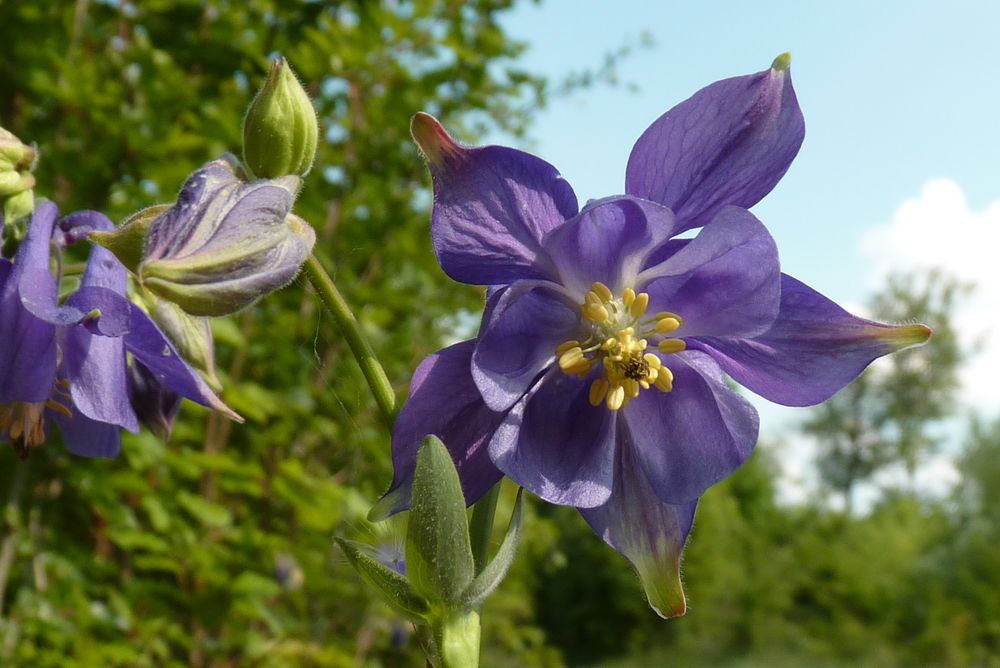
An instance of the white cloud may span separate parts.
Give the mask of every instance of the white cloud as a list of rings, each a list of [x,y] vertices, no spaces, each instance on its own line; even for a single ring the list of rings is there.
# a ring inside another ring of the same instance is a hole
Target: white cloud
[[[873,263],[869,281],[873,289],[881,287],[887,274],[893,271],[939,267],[962,280],[976,284],[975,293],[961,304],[955,314],[955,321],[965,346],[981,344],[983,350],[965,364],[961,375],[963,401],[992,417],[1000,411],[995,378],[1000,369],[1000,198],[978,211],[970,209],[961,187],[950,179],[935,179],[926,183],[917,197],[905,201],[898,207],[889,223],[869,230],[861,240],[861,253]]]

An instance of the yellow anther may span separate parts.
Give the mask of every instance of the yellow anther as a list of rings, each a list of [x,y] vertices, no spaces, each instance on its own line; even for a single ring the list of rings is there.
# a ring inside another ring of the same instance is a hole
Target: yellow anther
[[[655,330],[659,333],[664,334],[672,332],[678,329],[681,325],[681,321],[671,315],[660,319],[656,321]]]
[[[625,388],[626,397],[630,398],[634,398],[638,396],[640,391],[640,387],[638,382],[636,379],[626,378],[623,384],[624,390]]]
[[[554,353],[558,356],[562,355],[569,350],[575,347],[579,347],[580,343],[575,340],[569,340],[559,345],[556,349]]]
[[[667,318],[672,318],[676,320],[681,324],[683,324],[683,318],[679,315],[675,313],[666,311],[660,311],[655,314],[654,319],[659,320]]]
[[[617,411],[623,406],[625,399],[625,389],[621,385],[617,385],[608,392],[606,404],[609,409],[613,411]]]
[[[565,351],[560,355],[559,360],[560,368],[565,372],[583,360],[583,355],[582,350],[579,346],[575,346]]]
[[[567,375],[590,380],[588,399],[595,408],[603,403],[612,411],[622,410],[643,391],[654,386],[666,393],[672,390],[673,374],[663,364],[661,355],[685,350],[684,340],[669,338],[658,344],[656,352],[648,352],[650,337],[660,338],[679,328],[683,322],[680,316],[666,311],[658,312],[653,319],[646,316],[650,298],[648,293],[638,293],[632,288],[625,288],[617,298],[604,283],[594,282],[585,296],[581,311],[586,331],[580,338],[563,342],[555,350],[560,369]]]
[[[583,316],[589,320],[598,324],[605,322],[609,318],[609,313],[606,307],[602,305],[589,303],[583,306],[582,311]]]
[[[592,406],[599,406],[604,400],[608,393],[609,387],[608,381],[604,378],[599,378],[591,384],[589,392],[589,400]]]
[[[635,297],[631,304],[628,306],[630,314],[636,319],[640,318],[644,315],[649,303],[649,295],[646,293],[638,293]]]
[[[613,298],[613,294],[607,286],[601,282],[594,282],[591,287],[592,292],[596,294],[604,302],[610,302]]]
[[[57,412],[68,418],[72,418],[73,414],[69,408],[58,402],[53,399],[49,399],[45,404],[46,408]]]
[[[680,352],[686,349],[686,345],[685,340],[673,338],[662,340],[658,345],[658,349],[665,354],[671,354]]]
[[[663,392],[670,392],[672,389],[673,379],[673,375],[669,368],[664,366],[660,370],[654,384],[657,388]]]

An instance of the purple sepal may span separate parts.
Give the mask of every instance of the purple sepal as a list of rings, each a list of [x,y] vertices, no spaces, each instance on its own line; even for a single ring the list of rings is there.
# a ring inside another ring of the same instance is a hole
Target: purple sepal
[[[926,341],[931,331],[924,325],[889,325],[855,317],[824,296],[792,277],[782,274],[781,279],[781,305],[777,319],[769,330],[752,338],[722,337],[699,337],[688,340],[689,347],[703,350],[712,356],[733,379],[765,398],[780,404],[792,406],[808,406],[824,401],[855,378],[877,357]]]
[[[680,231],[705,225],[724,206],[733,204],[748,209],[770,192],[787,170],[798,151],[804,136],[804,120],[796,99],[787,63],[758,73],[719,81],[702,89],[661,116],[640,136],[631,153],[626,170],[626,192],[670,207],[676,214]]]
[[[55,283],[48,271],[50,246],[54,225],[58,212],[54,204],[44,201],[35,209],[26,237],[19,247],[13,265],[4,260],[4,279],[0,288],[0,392],[0,403],[13,402],[44,402],[49,398],[55,381],[56,361],[55,326],[38,318],[23,306],[21,294],[23,289],[37,286],[55,293]]]
[[[545,234],[576,214],[579,208],[573,190],[552,165],[530,154],[500,146],[469,148],[458,145],[432,116],[417,113],[411,124],[412,134],[426,157],[433,180],[434,202],[432,217],[432,235],[435,252],[444,271],[455,280],[478,285],[504,284],[517,279],[549,277],[550,267],[540,243]]]
[[[225,404],[205,382],[181,357],[174,346],[156,326],[150,318],[138,308],[132,308],[129,334],[124,337],[125,348],[149,370],[160,382],[176,391],[177,393],[202,405],[219,411],[236,421],[243,422],[242,418]]]
[[[60,413],[50,412],[51,416],[58,425],[63,436],[63,440],[68,450],[77,456],[97,458],[116,458],[121,449],[121,432],[119,427],[91,419],[80,413],[76,413],[68,418]]]
[[[464,341],[430,355],[418,367],[412,379],[410,394],[395,423],[392,440],[393,480],[389,489],[371,510],[368,517],[374,521],[408,509],[418,447],[426,435],[435,435],[445,444],[452,456],[461,481],[466,503],[472,504],[501,479],[503,474],[491,463],[486,445],[504,415],[487,409],[471,376],[470,367],[474,341]]]

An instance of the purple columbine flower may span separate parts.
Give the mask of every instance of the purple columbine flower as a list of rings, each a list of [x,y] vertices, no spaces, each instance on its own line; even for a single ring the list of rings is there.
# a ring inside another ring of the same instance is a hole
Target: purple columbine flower
[[[88,231],[113,229],[113,224],[98,212],[77,212],[60,220],[57,227],[58,211],[52,203],[43,203],[36,209],[26,237],[12,263],[0,257],[0,440],[8,440],[23,457],[46,440],[50,421],[58,423],[69,451],[82,456],[113,457],[120,451],[120,428],[138,432],[139,422],[129,399],[126,351],[143,364],[160,382],[186,397],[239,419],[186,363],[150,318],[126,299],[127,271],[109,250],[94,246],[79,288],[60,305],[57,283],[50,270],[50,244],[65,245],[86,237]]]
[[[924,325],[892,326],[856,318],[802,283],[780,272],[776,245],[766,229],[747,209],[768,193],[786,171],[803,140],[804,126],[784,56],[765,71],[713,83],[661,116],[639,138],[628,161],[624,195],[590,202],[580,212],[575,194],[554,167],[532,155],[504,147],[469,148],[458,145],[430,115],[417,114],[412,131],[428,161],[435,189],[431,236],[443,271],[460,282],[490,286],[479,337],[433,353],[418,368],[393,434],[394,481],[372,513],[379,517],[407,507],[417,447],[425,434],[438,435],[452,452],[470,504],[505,475],[547,501],[577,507],[595,531],[635,566],[651,604],[663,617],[684,614],[686,603],[679,576],[679,561],[700,495],[747,460],[757,441],[758,417],[753,407],[727,385],[726,375],[769,400],[799,407],[821,402],[856,377],[874,358],[926,340],[930,332]],[[677,235],[700,227],[693,239]]]

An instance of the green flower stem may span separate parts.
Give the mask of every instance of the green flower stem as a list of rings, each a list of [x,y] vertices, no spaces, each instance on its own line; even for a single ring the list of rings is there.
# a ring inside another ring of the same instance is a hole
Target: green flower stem
[[[471,611],[448,616],[438,621],[434,626],[434,635],[442,668],[477,668],[479,664],[481,622],[478,612]]]
[[[396,414],[396,396],[383,368],[361,330],[360,325],[331,278],[315,255],[309,255],[303,266],[303,272],[316,290],[328,312],[332,315],[356,359],[375,398],[387,427],[391,430]]]
[[[501,484],[497,483],[474,505],[470,528],[470,535],[476,574],[480,574],[489,562],[489,556],[492,532]]]

